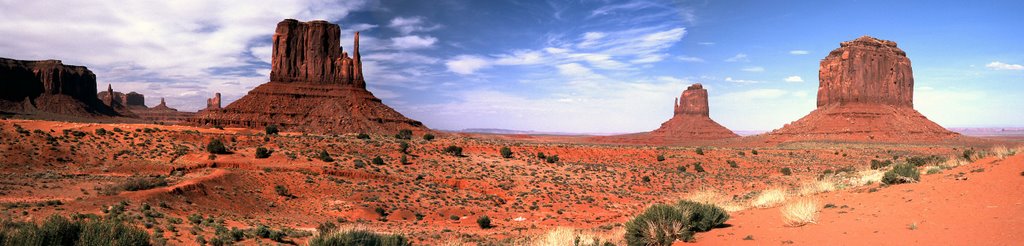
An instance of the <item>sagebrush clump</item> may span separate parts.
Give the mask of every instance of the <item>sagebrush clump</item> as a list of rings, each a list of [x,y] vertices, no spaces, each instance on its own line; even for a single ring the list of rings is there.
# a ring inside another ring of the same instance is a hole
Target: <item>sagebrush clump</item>
[[[893,165],[893,169],[885,172],[882,178],[882,183],[889,185],[907,183],[914,183],[920,181],[920,174],[916,166],[908,163]]]
[[[628,245],[670,245],[676,241],[692,241],[695,232],[706,232],[725,223],[730,218],[725,210],[715,205],[695,202],[687,200],[681,200],[674,205],[656,204],[625,224],[626,232],[625,237]]]

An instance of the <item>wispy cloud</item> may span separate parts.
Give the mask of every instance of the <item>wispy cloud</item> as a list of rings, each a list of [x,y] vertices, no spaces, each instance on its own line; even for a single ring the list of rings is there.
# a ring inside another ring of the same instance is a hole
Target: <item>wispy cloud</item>
[[[750,60],[748,57],[748,55],[743,53],[739,53],[734,56],[724,60],[726,61],[724,62],[749,62]]]
[[[998,61],[994,61],[986,65],[986,67],[995,70],[1024,70],[1024,65],[1016,64],[1009,64]]]
[[[677,57],[678,60],[686,62],[705,62],[705,60],[701,58],[683,55]]]
[[[761,81],[753,80],[733,79],[735,78],[729,77],[725,77],[724,81],[728,82],[737,83],[743,83],[747,84],[752,83],[761,83]]]
[[[805,55],[809,54],[809,51],[803,50],[792,50],[788,52],[792,55]]]
[[[789,76],[784,79],[785,82],[796,83],[800,82],[804,82],[804,80],[799,76]]]
[[[747,72],[764,72],[765,70],[765,68],[758,66],[754,66],[750,67],[746,67],[740,70]]]
[[[459,74],[466,75],[475,73],[478,70],[491,66],[491,64],[489,60],[483,57],[472,55],[459,55],[450,60],[445,63],[449,72],[450,71]]]
[[[399,17],[393,18],[390,22],[388,26],[405,35],[415,32],[421,32],[432,31],[441,28],[441,25],[437,24],[433,25],[427,25],[425,22],[425,18],[417,16],[415,17]]]
[[[392,44],[393,49],[403,50],[418,49],[428,48],[432,47],[438,40],[436,37],[427,36],[409,35],[411,36],[404,36],[391,38]]]

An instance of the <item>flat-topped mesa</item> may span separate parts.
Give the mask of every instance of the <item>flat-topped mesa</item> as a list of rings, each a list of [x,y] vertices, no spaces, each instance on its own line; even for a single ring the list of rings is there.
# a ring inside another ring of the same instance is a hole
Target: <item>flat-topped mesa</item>
[[[272,66],[270,77],[270,82],[295,83],[331,84],[349,85],[361,88],[365,88],[362,72],[361,62],[358,48],[359,34],[355,33],[353,57],[349,58],[340,45],[340,26],[321,20],[302,22],[292,19],[287,19],[278,23],[273,39]]]
[[[707,117],[709,116],[708,98],[707,90],[703,89],[701,84],[697,83],[690,86],[685,90],[682,93],[680,97],[676,99],[674,110],[674,115],[695,115]]]
[[[868,36],[863,36],[854,40],[841,43],[841,47],[834,50],[820,62],[818,97],[817,106],[821,107],[831,104],[848,104],[852,103],[889,105],[901,107],[913,107],[913,78],[911,64],[904,51],[898,48],[896,42],[878,39]]]
[[[125,100],[124,98],[125,105],[131,108],[146,108],[144,95],[133,91],[126,94],[125,95]]]

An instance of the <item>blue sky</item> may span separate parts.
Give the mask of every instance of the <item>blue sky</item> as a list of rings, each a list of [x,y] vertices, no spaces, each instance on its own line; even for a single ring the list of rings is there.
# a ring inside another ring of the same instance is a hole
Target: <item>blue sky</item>
[[[111,83],[116,90],[143,92],[150,107],[166,96],[169,105],[184,110],[198,110],[214,92],[221,92],[228,104],[268,78],[271,35],[277,22],[287,17],[302,20],[324,19],[342,25],[344,49],[350,49],[352,32],[361,31],[364,64],[369,90],[395,109],[436,129],[490,128],[587,133],[621,133],[653,130],[672,115],[672,101],[690,83],[702,83],[709,90],[711,117],[732,130],[771,130],[795,120],[814,109],[819,61],[840,43],[864,35],[896,41],[912,60],[915,78],[915,107],[929,118],[946,127],[983,127],[1024,126],[1024,33],[1017,30],[1024,25],[1024,3],[1013,1],[972,2],[950,1],[391,1],[356,0],[338,1],[179,1],[157,2],[125,1],[1,1],[0,6],[0,56],[18,59],[60,59],[69,64],[85,65],[97,73],[100,89]]]

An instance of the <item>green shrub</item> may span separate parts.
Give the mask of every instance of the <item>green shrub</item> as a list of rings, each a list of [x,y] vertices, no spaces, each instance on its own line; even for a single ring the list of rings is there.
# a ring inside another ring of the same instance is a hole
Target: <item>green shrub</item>
[[[792,171],[789,167],[785,167],[780,170],[780,171],[783,175],[788,176],[792,175]]]
[[[509,147],[505,146],[500,149],[500,153],[503,158],[511,158],[513,153]]]
[[[677,207],[662,204],[658,204],[648,208],[643,212],[632,219],[625,224],[625,238],[629,246],[648,246],[652,245],[667,246],[678,240],[688,241],[692,239],[693,233],[689,225],[687,216],[680,211]]]
[[[267,158],[271,156],[272,151],[267,149],[263,147],[258,147],[255,152],[255,157],[259,159],[262,159]]]
[[[537,155],[538,159],[544,160],[546,157],[544,153],[542,152],[538,152]]]
[[[752,152],[751,153],[754,155],[758,155],[760,153],[755,149],[750,151]]]
[[[875,170],[890,166],[892,163],[892,161],[890,160],[881,161],[877,160],[871,160],[870,165],[871,169],[875,169]]]
[[[107,134],[107,130],[103,128],[99,128],[95,130],[95,134],[99,136],[103,136]]]
[[[676,205],[677,208],[685,214],[689,214],[689,220],[693,231],[698,232],[706,232],[725,223],[730,217],[724,209],[714,205],[695,202],[687,200],[680,200]]]
[[[908,163],[906,164],[898,164],[894,166],[892,170],[885,172],[882,179],[882,183],[889,185],[896,184],[907,183],[911,183],[916,182],[920,180],[920,174],[916,166]]]
[[[282,185],[276,185],[275,188],[275,192],[280,196],[289,197],[293,196],[292,195],[286,187]]]
[[[732,160],[727,160],[727,162],[731,168],[737,168],[739,167],[736,161]]]
[[[665,160],[665,159],[664,155],[659,155],[656,157],[657,161],[661,162]]]
[[[122,190],[131,191],[146,190],[158,187],[166,186],[168,183],[164,177],[135,177],[130,179],[121,185]]]
[[[385,163],[383,159],[379,156],[375,156],[371,161],[372,164],[377,165],[384,165]]]
[[[320,234],[326,234],[334,231],[337,229],[337,225],[330,221],[328,221],[318,225],[317,230]]]
[[[704,171],[706,170],[702,167],[702,163],[698,162],[696,163],[694,163],[694,168],[695,172],[702,173],[706,172]]]
[[[0,245],[150,245],[149,236],[145,231],[123,223],[117,220],[104,220],[97,218],[88,218],[84,217],[71,220],[59,215],[52,215],[39,225],[31,223],[24,223],[4,222],[0,223]]]
[[[557,155],[550,155],[545,158],[547,159],[545,159],[547,163],[554,163],[559,162],[559,156]]]
[[[409,150],[410,146],[407,142],[401,142],[399,145],[399,151],[402,153],[408,153],[408,148]]]
[[[427,133],[425,134],[424,134],[422,138],[427,141],[430,141],[436,138],[435,137],[433,134]]]
[[[386,234],[380,234],[365,230],[350,230],[348,231],[336,231],[329,233],[322,233],[310,239],[308,245],[313,246],[395,246],[402,246],[411,245],[410,241],[402,235]]]
[[[213,139],[207,144],[206,148],[209,153],[214,154],[227,154],[229,153],[227,149],[222,140],[218,139]]]
[[[277,125],[272,124],[265,126],[265,133],[268,135],[274,135],[279,133],[280,131]]]
[[[356,138],[359,139],[370,139],[370,136],[368,134],[364,133],[359,133]]]
[[[699,147],[694,151],[699,155],[704,155],[704,153],[703,148]]]
[[[410,164],[410,163],[407,158],[407,157],[404,153],[400,158],[400,163],[403,164]]]
[[[444,151],[446,153],[453,156],[460,157],[462,156],[462,151],[464,150],[460,147],[453,145],[452,145],[445,148]]]
[[[484,216],[479,217],[476,222],[481,229],[488,229],[493,227],[492,223],[491,225],[491,220],[488,216],[484,215]]]
[[[318,159],[319,159],[325,162],[333,162],[334,160],[326,150],[321,150],[318,155]]]
[[[395,138],[400,139],[408,140],[412,138],[413,133],[411,130],[407,129],[401,129],[395,136]]]

